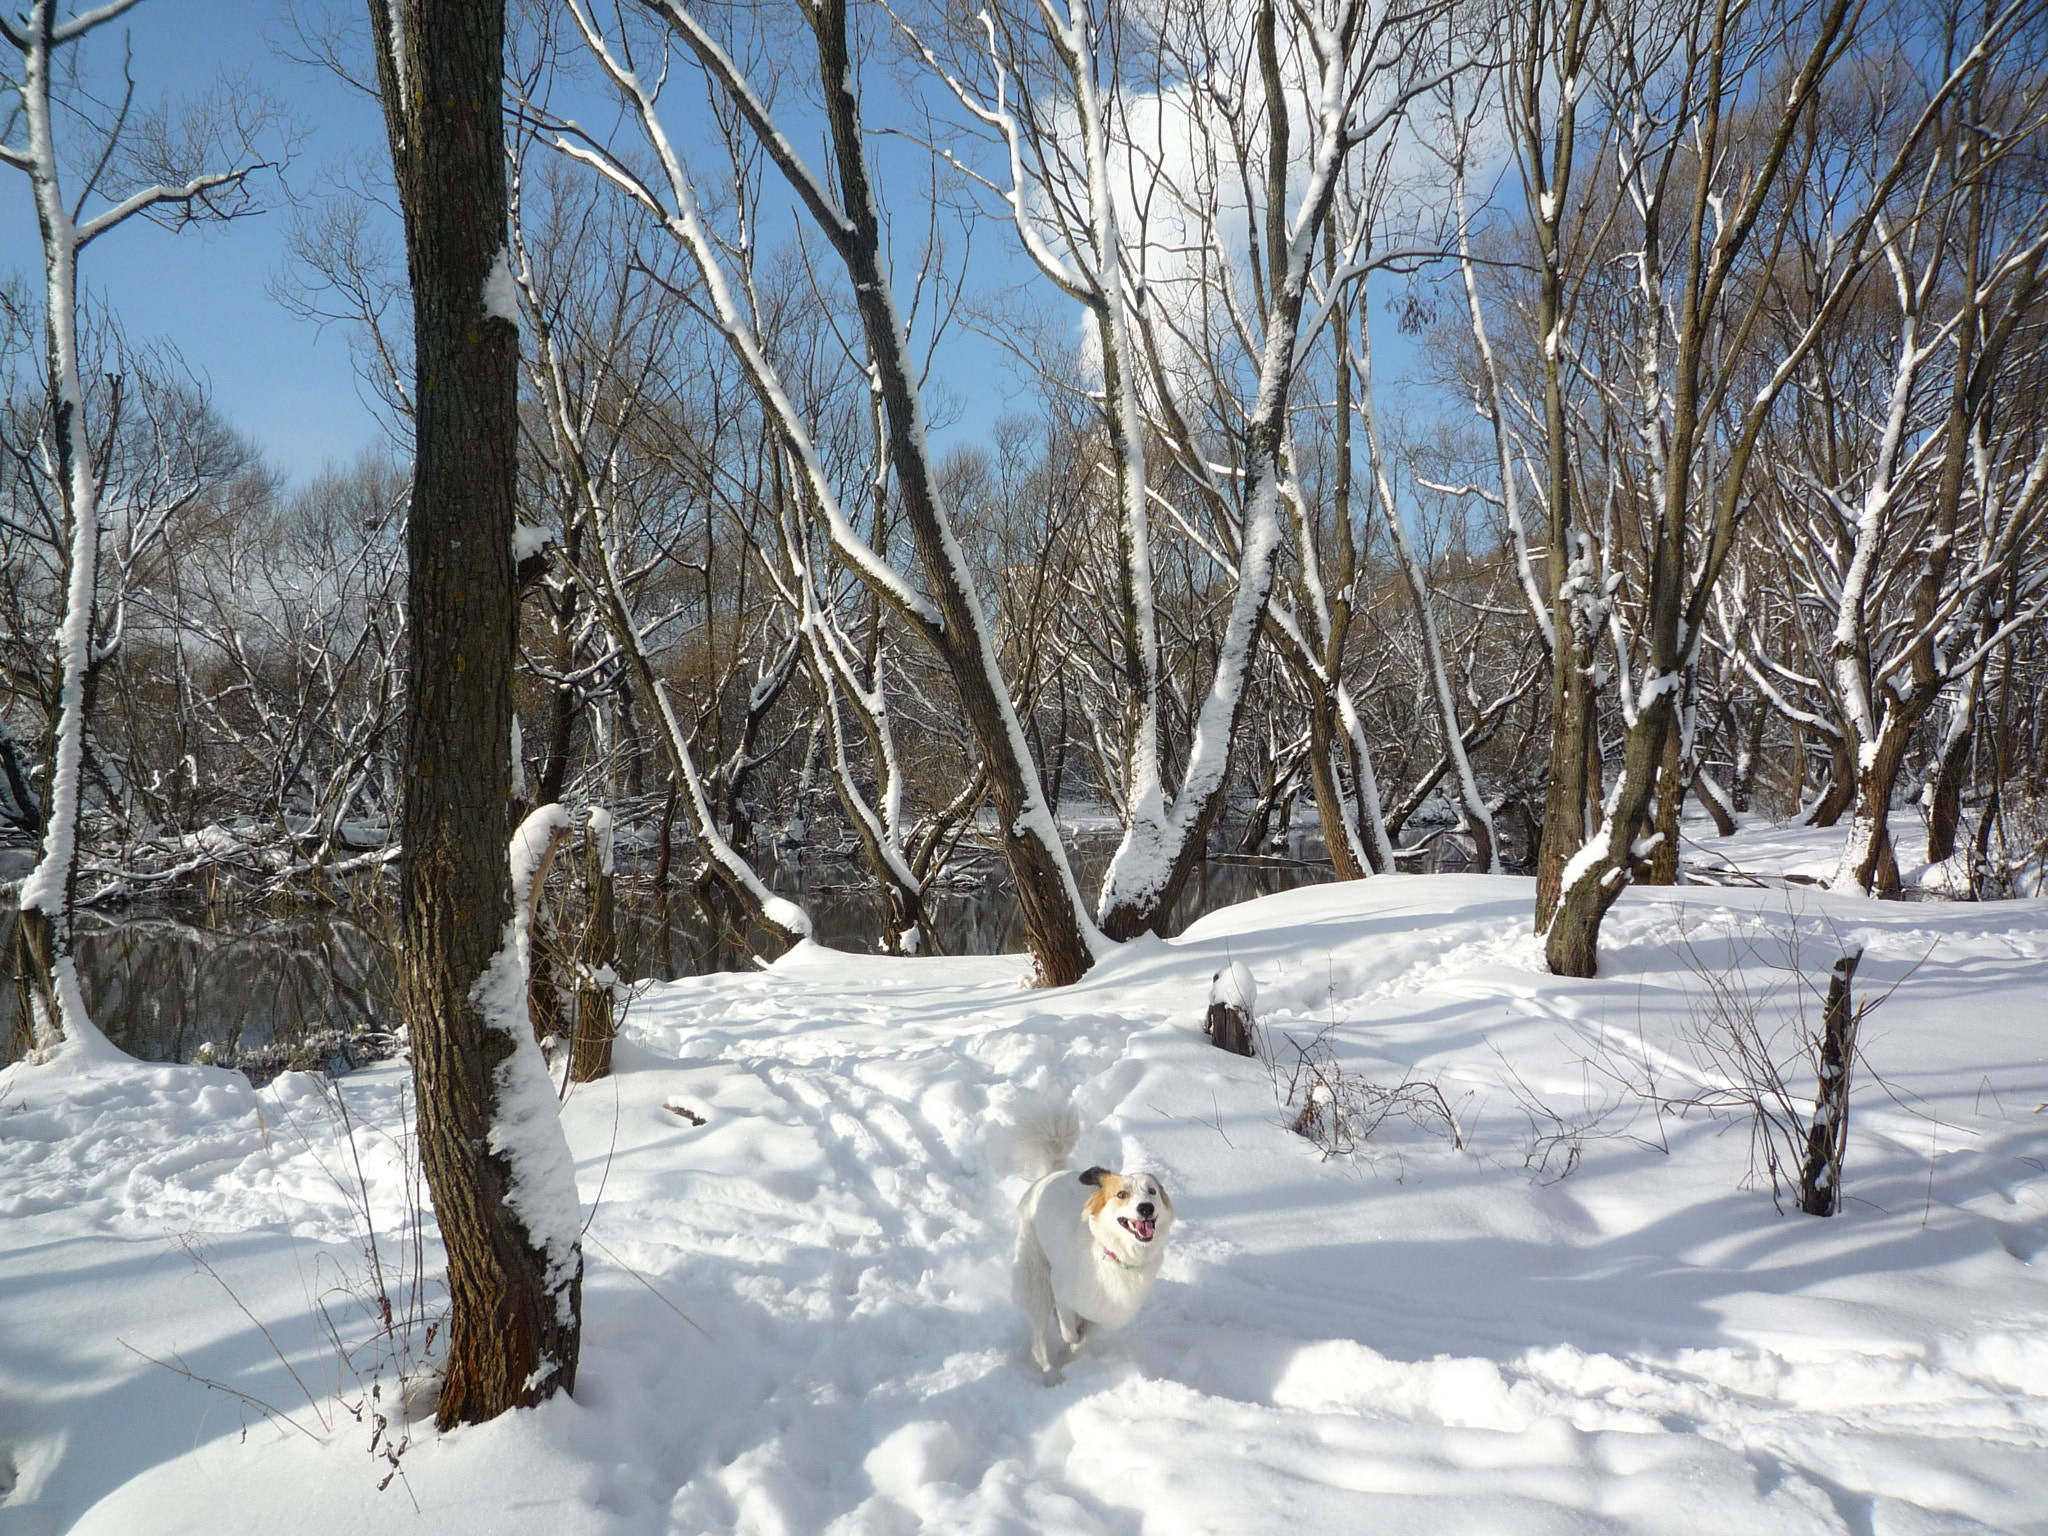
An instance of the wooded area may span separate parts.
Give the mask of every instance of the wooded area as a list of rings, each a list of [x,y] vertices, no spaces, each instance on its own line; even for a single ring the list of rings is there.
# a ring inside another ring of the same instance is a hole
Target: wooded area
[[[1532,871],[1552,968],[1590,975],[1602,916],[1625,881],[1675,881],[1684,805],[1842,827],[1838,887],[1894,896],[1923,864],[1980,898],[2037,890],[2048,846],[2044,351],[2048,205],[2041,0],[1790,3],[1208,4],[744,7],[566,2],[518,10],[505,47],[506,248],[483,303],[518,329],[516,714],[504,835],[533,807],[597,808],[633,858],[624,901],[696,900],[755,947],[806,935],[808,914],[768,885],[775,855],[844,846],[880,892],[879,946],[929,952],[928,895],[963,845],[1001,851],[1044,983],[1073,981],[1116,941],[1162,927],[1205,854],[1273,849],[1311,821],[1340,879],[1430,867]],[[395,447],[287,494],[175,357],[77,301],[82,247],[128,217],[229,217],[260,195],[274,124],[246,101],[171,121],[72,103],[54,60],[125,6],[63,21],[47,2],[4,26],[21,102],[3,156],[34,188],[49,268],[0,292],[0,653],[5,655],[0,816],[43,854],[23,897],[24,1044],[47,1044],[84,1019],[65,968],[71,907],[199,887],[241,898],[368,902],[399,861],[409,637],[422,640],[409,444],[427,433],[401,249],[374,185],[297,206],[292,304],[347,326]],[[1028,387],[980,441],[933,442],[956,408],[941,362],[963,332],[1007,353]],[[1100,888],[1084,890],[1060,813],[1103,806],[1121,829]],[[369,32],[323,35],[332,64],[370,85]]]

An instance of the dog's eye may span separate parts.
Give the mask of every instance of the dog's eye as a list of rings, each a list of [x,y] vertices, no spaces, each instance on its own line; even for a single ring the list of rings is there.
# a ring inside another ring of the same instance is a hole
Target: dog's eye
[[[1127,1200],[1129,1197],[1129,1191],[1120,1191],[1117,1198],[1120,1200]]]

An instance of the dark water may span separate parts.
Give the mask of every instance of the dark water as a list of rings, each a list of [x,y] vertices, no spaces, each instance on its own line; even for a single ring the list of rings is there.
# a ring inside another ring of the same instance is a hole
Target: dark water
[[[89,1010],[116,1046],[143,1060],[189,1062],[206,1047],[218,1058],[278,1068],[330,1060],[340,1048],[371,1056],[396,1021],[389,947],[380,933],[331,912],[270,916],[167,906],[77,917],[76,947]],[[751,965],[747,951],[718,936],[683,902],[662,916],[649,900],[621,891],[619,972],[630,980],[663,979]],[[880,930],[879,896],[850,861],[816,858],[777,867],[770,879],[779,892],[804,902],[817,924],[819,942],[848,951],[872,951]],[[954,954],[1008,953],[1023,949],[1018,907],[998,860],[984,862],[930,896],[941,949]],[[1175,933],[1206,911],[1331,877],[1327,863],[1210,861],[1199,867],[1167,927]],[[1091,895],[1110,849],[1081,848],[1076,861],[1084,892]],[[0,978],[0,1049],[11,1041],[16,1006],[13,977]],[[13,956],[13,912],[0,916],[0,955]]]

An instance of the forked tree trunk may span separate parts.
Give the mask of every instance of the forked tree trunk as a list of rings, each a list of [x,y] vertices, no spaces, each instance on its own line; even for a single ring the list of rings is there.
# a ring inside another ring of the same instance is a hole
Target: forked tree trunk
[[[536,1049],[489,1013],[484,981],[509,940],[514,899],[505,855],[516,609],[512,545],[519,352],[517,327],[490,289],[507,247],[507,204],[501,114],[504,0],[370,0],[381,91],[404,221],[413,299],[417,381],[416,454],[408,529],[410,682],[406,715],[400,987],[417,1081],[421,1157],[447,1253],[451,1308],[438,1423],[481,1422],[574,1386],[580,1335],[580,1251],[554,1252],[521,1180],[529,1155],[568,1154],[557,1124],[533,1121],[520,1128],[518,1147],[501,1135],[501,1092],[514,1051]]]
[[[1555,24],[1555,61],[1563,78],[1575,78],[1584,64],[1598,8],[1585,0],[1563,0],[1548,10],[1532,3],[1525,13],[1528,38],[1512,69],[1512,104],[1520,161],[1533,180],[1538,336],[1542,395],[1545,503],[1548,527],[1544,557],[1551,606],[1551,752],[1541,840],[1537,853],[1534,925],[1538,933],[1550,929],[1563,896],[1563,876],[1571,858],[1591,834],[1588,760],[1597,757],[1596,699],[1589,674],[1594,635],[1582,631],[1579,610],[1569,592],[1575,529],[1571,427],[1560,343],[1567,312],[1566,276],[1572,259],[1564,234],[1574,169],[1577,95],[1569,91],[1555,97],[1555,115],[1546,144],[1543,109],[1553,95],[1545,78],[1545,21]]]
[[[1891,801],[1912,734],[1924,709],[1909,698],[1887,713],[1874,750],[1865,754],[1855,781],[1855,808],[1848,839],[1834,883],[1836,890],[1853,886],[1865,893],[1894,898],[1900,894],[1901,884],[1889,822]]]

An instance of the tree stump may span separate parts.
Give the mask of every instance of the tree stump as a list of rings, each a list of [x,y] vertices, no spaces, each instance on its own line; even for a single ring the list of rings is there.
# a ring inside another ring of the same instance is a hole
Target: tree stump
[[[1233,962],[1226,970],[1216,973],[1212,979],[1204,1030],[1217,1047],[1241,1056],[1256,1056],[1255,1031],[1256,984],[1248,968],[1240,962]]]
[[[1843,955],[1834,965],[1824,1008],[1817,1097],[1799,1183],[1799,1207],[1803,1213],[1829,1217],[1838,1211],[1847,1138],[1850,1082],[1859,1012],[1852,1004],[1851,984],[1863,951]]]

